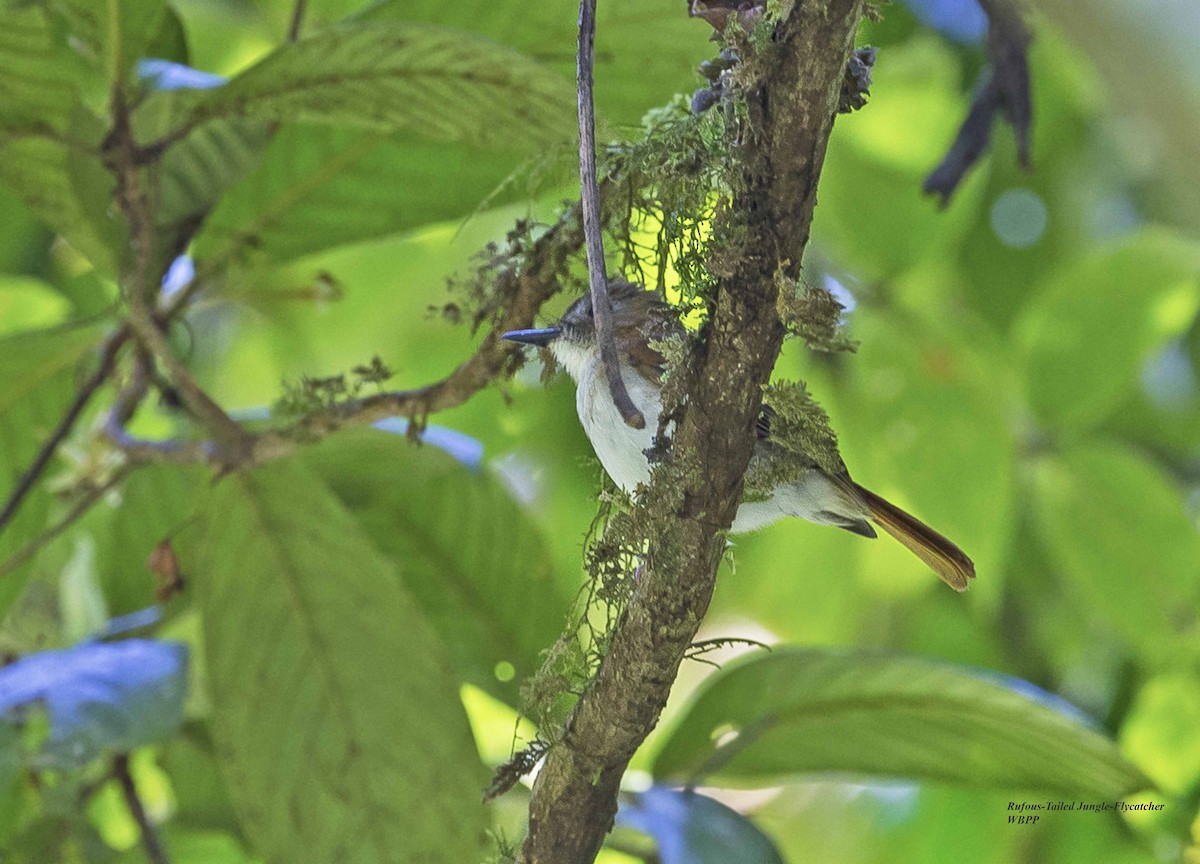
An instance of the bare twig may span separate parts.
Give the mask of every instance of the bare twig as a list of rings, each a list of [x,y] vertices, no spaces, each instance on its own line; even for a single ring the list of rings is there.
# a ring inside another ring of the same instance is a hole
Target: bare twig
[[[74,399],[38,452],[34,460],[21,476],[0,513],[0,532],[11,521],[25,498],[44,471],[61,442],[69,435],[79,417],[91,398],[112,372],[117,355],[129,334],[127,328],[121,328],[110,336],[104,345],[97,368],[80,387]]]
[[[123,796],[133,818],[139,828],[143,847],[151,864],[170,864],[169,858],[153,824],[148,817],[129,769],[128,754],[120,754],[114,758],[113,773],[121,788]]]
[[[204,463],[220,466],[220,454],[217,447],[210,441],[155,441],[136,437],[128,433],[125,427],[136,411],[147,391],[150,378],[150,359],[142,351],[137,358],[128,384],[121,390],[106,418],[104,432],[111,442],[120,449],[131,462],[139,464],[161,462]]]
[[[1027,51],[1033,35],[1024,20],[1017,0],[979,0],[989,19],[988,50],[990,62],[964,121],[947,155],[924,182],[924,192],[940,196],[943,207],[947,203],[969,170],[987,150],[996,113],[1004,113],[1015,132],[1019,164],[1027,170],[1031,164],[1029,137],[1032,123],[1032,104]]]
[[[622,379],[613,330],[611,301],[608,295],[608,286],[600,224],[599,194],[596,176],[595,156],[593,84],[594,39],[596,0],[580,0],[577,66],[577,83],[579,130],[579,156],[583,221],[594,321],[601,356],[613,401],[627,424],[638,429],[645,428],[645,418],[631,400]]]

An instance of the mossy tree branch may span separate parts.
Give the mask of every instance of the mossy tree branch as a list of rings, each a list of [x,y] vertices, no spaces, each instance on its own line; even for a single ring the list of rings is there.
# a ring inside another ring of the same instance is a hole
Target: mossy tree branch
[[[638,583],[622,614],[595,679],[572,711],[561,740],[550,750],[532,791],[529,831],[520,860],[526,864],[592,862],[613,822],[620,780],[632,756],[658,720],[681,663],[707,609],[724,547],[724,534],[735,516],[754,443],[754,423],[785,332],[776,310],[780,277],[797,278],[815,207],[818,180],[864,0],[797,0],[777,25],[768,46],[745,59],[742,73],[749,123],[736,154],[739,164],[732,207],[717,228],[737,237],[711,266],[720,278],[710,305],[710,323],[688,366],[687,397],[673,447],[676,460],[687,459],[680,512],[654,528]]]

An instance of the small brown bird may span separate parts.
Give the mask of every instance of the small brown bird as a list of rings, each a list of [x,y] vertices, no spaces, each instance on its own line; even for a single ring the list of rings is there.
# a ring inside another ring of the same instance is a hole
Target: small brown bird
[[[643,430],[628,426],[614,405],[598,347],[590,297],[586,295],[572,305],[556,325],[543,329],[512,331],[503,335],[508,340],[548,348],[577,384],[577,415],[600,461],[612,480],[628,493],[649,480],[650,466],[645,453],[652,447],[661,411],[661,379],[665,366],[664,358],[650,343],[683,330],[672,307],[658,299],[655,293],[628,282],[615,282],[610,285],[614,330],[622,374],[632,401],[647,419]],[[973,562],[953,542],[911,515],[853,481],[843,464],[835,474],[824,471],[814,460],[799,479],[777,485],[767,499],[742,502],[730,530],[735,533],[757,530],[787,515],[838,527],[869,538],[877,537],[871,521],[901,542],[956,591],[965,591],[975,575]],[[758,421],[759,442],[753,460],[769,458],[771,410],[765,405]]]

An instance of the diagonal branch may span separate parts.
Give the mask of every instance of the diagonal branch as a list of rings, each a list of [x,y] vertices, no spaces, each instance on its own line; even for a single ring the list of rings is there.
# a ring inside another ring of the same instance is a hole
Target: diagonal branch
[[[573,710],[560,741],[550,750],[534,785],[521,864],[585,864],[592,861],[612,824],[620,780],[631,757],[654,727],[709,602],[724,549],[724,534],[735,516],[754,443],[754,426],[765,385],[782,345],[784,330],[776,311],[779,277],[797,278],[815,207],[817,184],[864,0],[795,0],[761,54],[749,45],[737,45],[743,58],[752,57],[760,79],[745,85],[749,129],[739,130],[734,200],[713,233],[729,239],[713,269],[720,276],[705,339],[696,345],[685,373],[686,399],[673,446],[673,458],[682,468],[682,506],[667,519],[654,521],[642,573],[616,627],[596,676]],[[662,484],[657,480],[638,501],[659,499]]]
[[[581,198],[592,304],[597,339],[612,399],[626,423],[633,428],[645,428],[645,418],[630,398],[621,375],[613,328],[612,313],[601,233],[599,199],[595,160],[593,78],[596,0],[580,0],[577,66],[577,77]]]

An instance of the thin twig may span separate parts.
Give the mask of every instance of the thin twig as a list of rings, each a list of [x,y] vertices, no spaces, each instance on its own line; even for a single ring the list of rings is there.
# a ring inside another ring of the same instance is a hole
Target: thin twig
[[[293,9],[287,33],[287,42],[292,43],[296,42],[299,37],[303,22],[306,6],[306,0],[296,0]]]
[[[133,416],[148,390],[150,379],[150,359],[142,351],[137,358],[129,382],[119,393],[105,421],[104,433],[115,446],[119,448],[130,461],[139,464],[163,462],[219,464],[219,451],[212,442],[204,441],[187,442],[174,440],[156,441],[136,437],[127,432],[125,427]]]
[[[46,468],[59,445],[70,433],[79,417],[91,398],[112,372],[117,354],[129,335],[128,329],[123,327],[108,337],[103,349],[98,367],[80,388],[68,409],[39,450],[32,463],[21,476],[0,513],[0,532],[12,520],[24,499],[32,489]]]
[[[627,424],[636,429],[645,428],[645,418],[631,400],[622,379],[613,330],[611,301],[609,295],[600,223],[599,193],[596,176],[595,154],[593,87],[594,40],[596,0],[581,0],[579,18],[577,81],[579,132],[579,156],[583,221],[595,330],[612,399]]]
[[[129,768],[129,759],[127,754],[120,754],[114,758],[113,774],[119,783],[126,803],[134,820],[139,827],[143,846],[150,864],[170,864],[169,858],[153,824],[150,820],[138,793]]]
[[[225,412],[223,408],[203,390],[182,362],[174,354],[165,336],[136,291],[129,291],[127,299],[128,313],[127,319],[138,340],[165,368],[171,380],[178,389],[185,403],[214,436],[221,447],[227,451],[224,455],[233,468],[248,455],[253,436]]]
[[[15,553],[0,566],[0,578],[9,574],[34,557],[37,552],[78,520],[95,504],[127,477],[135,466],[128,464],[118,470],[102,484],[88,491],[59,522],[47,529]]]

